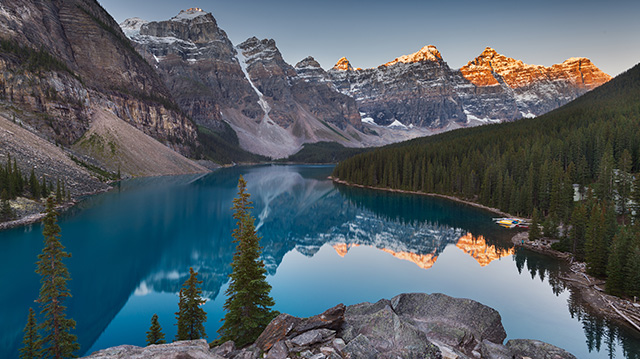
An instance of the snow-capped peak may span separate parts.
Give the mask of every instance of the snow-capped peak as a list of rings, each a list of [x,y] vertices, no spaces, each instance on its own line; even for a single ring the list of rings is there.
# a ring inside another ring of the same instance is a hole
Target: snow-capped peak
[[[200,16],[204,16],[204,15],[208,14],[202,10],[202,9],[195,7],[197,8],[190,8],[186,10],[181,10],[178,15],[175,16],[170,19],[172,21],[181,21],[183,22],[190,21]]]
[[[383,65],[386,66],[390,66],[399,63],[413,63],[417,62],[426,61],[437,62],[442,60],[442,56],[435,46],[431,45],[428,45],[419,50],[418,52],[408,55],[401,56],[390,62]]]
[[[148,23],[148,21],[142,19],[137,17],[132,17],[134,18],[129,18],[125,20],[121,23],[119,25],[127,37],[131,37],[139,34],[140,30],[143,25]]]

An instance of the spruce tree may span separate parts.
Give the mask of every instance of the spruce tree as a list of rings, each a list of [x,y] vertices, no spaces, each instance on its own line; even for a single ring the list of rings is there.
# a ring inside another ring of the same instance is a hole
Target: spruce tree
[[[205,299],[201,298],[202,290],[197,286],[203,282],[197,280],[197,273],[190,267],[190,275],[183,285],[182,289],[180,290],[179,311],[175,313],[177,316],[177,331],[176,340],[193,340],[207,337],[204,326],[206,320],[207,314],[200,306],[205,303]]]
[[[35,312],[33,308],[29,308],[29,313],[27,323],[24,329],[24,336],[22,342],[24,346],[19,350],[21,359],[32,359],[41,358],[42,355],[41,350],[41,346],[42,344],[40,336],[37,329],[37,325],[35,317]]]
[[[537,208],[534,208],[532,217],[532,221],[529,227],[529,240],[536,240],[542,237],[539,225],[540,221],[540,220]]]
[[[60,180],[58,179],[57,178],[56,193],[56,201],[57,203],[61,203],[63,198],[61,188]]]
[[[610,294],[619,296],[623,294],[625,289],[625,270],[626,266],[630,240],[632,239],[630,235],[626,230],[622,230],[613,240],[613,246],[612,246],[607,265],[607,272],[606,291]]]
[[[628,295],[633,296],[640,297],[640,245],[635,244],[628,254],[628,258],[625,270],[625,291]]]
[[[6,189],[3,189],[1,193],[0,194],[0,221],[7,221],[13,219],[15,216],[13,209],[11,207],[9,200],[9,195]]]
[[[147,335],[146,340],[148,345],[162,344],[166,343],[164,334],[160,325],[158,321],[158,314],[153,314],[151,321],[151,325],[149,331],[146,332]]]
[[[70,279],[70,274],[62,259],[71,257],[71,255],[64,251],[64,247],[60,242],[60,228],[57,223],[57,213],[54,207],[54,198],[48,197],[46,204],[43,233],[44,239],[44,247],[42,252],[38,257],[36,273],[41,274],[41,288],[38,300],[44,320],[40,327],[44,332],[44,356],[58,359],[73,356],[73,352],[78,350],[77,336],[69,332],[75,328],[76,322],[72,319],[66,317],[66,308],[63,304],[64,300],[72,296],[66,284]]]
[[[40,184],[39,183],[35,174],[35,172],[33,168],[32,168],[29,181],[29,186],[31,194],[33,198],[33,199],[38,200],[41,196]]]
[[[226,312],[223,325],[218,331],[220,335],[220,343],[232,339],[239,348],[255,341],[264,329],[277,314],[269,308],[275,304],[269,294],[271,287],[266,280],[266,270],[263,262],[260,258],[261,249],[253,218],[250,213],[251,207],[250,195],[246,190],[246,183],[241,175],[238,184],[238,197],[233,200],[234,219],[237,225],[232,234],[237,245],[231,265],[230,283],[226,293],[228,297],[224,305]]]

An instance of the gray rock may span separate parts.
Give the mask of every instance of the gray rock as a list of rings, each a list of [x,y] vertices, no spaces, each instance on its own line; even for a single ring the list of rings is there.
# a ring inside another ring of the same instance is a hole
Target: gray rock
[[[310,357],[310,359],[324,359],[325,357],[326,356],[322,353],[317,353]]]
[[[501,344],[507,336],[502,324],[500,315],[496,310],[469,299],[454,298],[438,293],[429,295],[423,293],[399,294],[391,300],[391,305],[394,311],[406,321],[413,324],[430,337],[436,338],[450,345],[466,347],[470,352],[477,344],[486,339],[495,343]]]
[[[350,359],[375,359],[379,353],[366,336],[361,334],[357,336],[346,345],[344,352],[352,357]]]
[[[94,353],[87,357],[89,359],[122,359],[120,358],[134,359],[222,359],[222,357],[209,351],[209,346],[206,340],[202,339],[201,340],[185,341],[180,341],[168,344],[154,345],[143,347],[139,347],[130,345],[126,345],[105,349]]]
[[[345,353],[357,336],[364,336],[372,347],[384,357],[418,358],[437,357],[439,350],[430,343],[425,334],[410,324],[402,320],[392,309],[389,305],[389,301],[380,301],[374,304],[364,303],[347,309],[342,334],[343,339],[348,342]],[[360,348],[363,344],[356,342],[356,348]]]
[[[292,343],[299,347],[308,346],[321,342],[326,337],[322,330],[316,329],[304,333],[297,336],[290,340]]]
[[[258,358],[260,353],[260,349],[254,345],[252,345],[239,351],[234,353],[232,357],[234,359],[256,359]]]
[[[218,346],[211,349],[211,352],[218,355],[223,357],[228,358],[230,354],[236,350],[235,343],[232,341],[228,341]]]
[[[311,358],[313,355],[313,353],[309,350],[305,350],[301,352],[300,351],[300,356],[307,359]]]
[[[341,353],[344,349],[346,346],[346,344],[342,338],[337,338],[332,341],[332,346]]]
[[[563,349],[547,343],[536,340],[518,339],[512,339],[507,342],[506,347],[510,349],[516,358],[525,358],[527,357],[535,359],[576,359],[576,357]]]
[[[266,356],[267,359],[286,359],[289,353],[289,350],[287,346],[284,341],[280,341],[275,344],[272,347],[269,351]]]
[[[480,352],[483,358],[492,359],[512,359],[513,354],[510,349],[503,345],[498,344],[491,342],[487,340],[482,340]]]

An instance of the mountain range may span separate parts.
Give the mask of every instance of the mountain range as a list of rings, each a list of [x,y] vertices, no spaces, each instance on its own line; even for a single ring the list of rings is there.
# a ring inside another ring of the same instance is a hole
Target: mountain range
[[[94,0],[53,0],[45,3],[17,0],[0,4],[0,124],[15,136],[0,136],[1,147],[17,149],[14,156],[25,173],[34,167],[37,175],[64,177],[72,183],[87,183],[85,176],[108,178],[120,170],[126,176],[198,172],[206,169],[187,158],[199,158],[227,164],[255,154],[279,159],[297,152],[303,144],[324,141],[335,142],[348,147],[378,146],[453,129],[540,115],[577,97],[611,79],[585,58],[572,58],[551,67],[531,65],[506,57],[489,48],[460,69],[451,69],[435,46],[426,46],[414,54],[401,56],[376,68],[354,69],[345,57],[327,71],[310,56],[293,65],[287,63],[272,39],[251,38],[234,46],[211,14],[196,8],[185,10],[168,20],[149,22],[136,17],[119,24]],[[28,141],[31,133],[55,146],[56,157],[50,158]],[[24,145],[39,153],[20,154]],[[74,158],[73,164],[55,159]]]

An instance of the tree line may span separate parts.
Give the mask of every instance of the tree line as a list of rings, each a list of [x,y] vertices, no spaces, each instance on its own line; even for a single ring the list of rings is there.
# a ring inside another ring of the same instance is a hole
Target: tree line
[[[65,182],[58,179],[54,183],[43,174],[39,179],[35,174],[35,170],[32,168],[29,176],[25,176],[17,165],[17,161],[8,154],[6,164],[0,164],[0,221],[7,221],[15,218],[15,214],[10,205],[9,201],[21,196],[27,197],[39,201],[53,194],[57,203],[61,203],[65,200],[70,201],[70,192],[67,190]]]
[[[633,254],[640,249],[640,175],[635,180],[633,174],[640,172],[640,64],[567,105],[538,118],[452,131],[439,135],[388,146],[346,160],[337,165],[332,175],[342,180],[368,186],[452,195],[520,216],[533,217],[533,237],[544,235],[563,239],[556,247],[573,253],[579,259],[586,261],[590,273],[599,277],[609,277],[608,291],[612,293],[634,295],[640,294],[640,283],[633,273],[640,273],[640,257]],[[537,224],[541,224],[543,233],[537,234]]]

